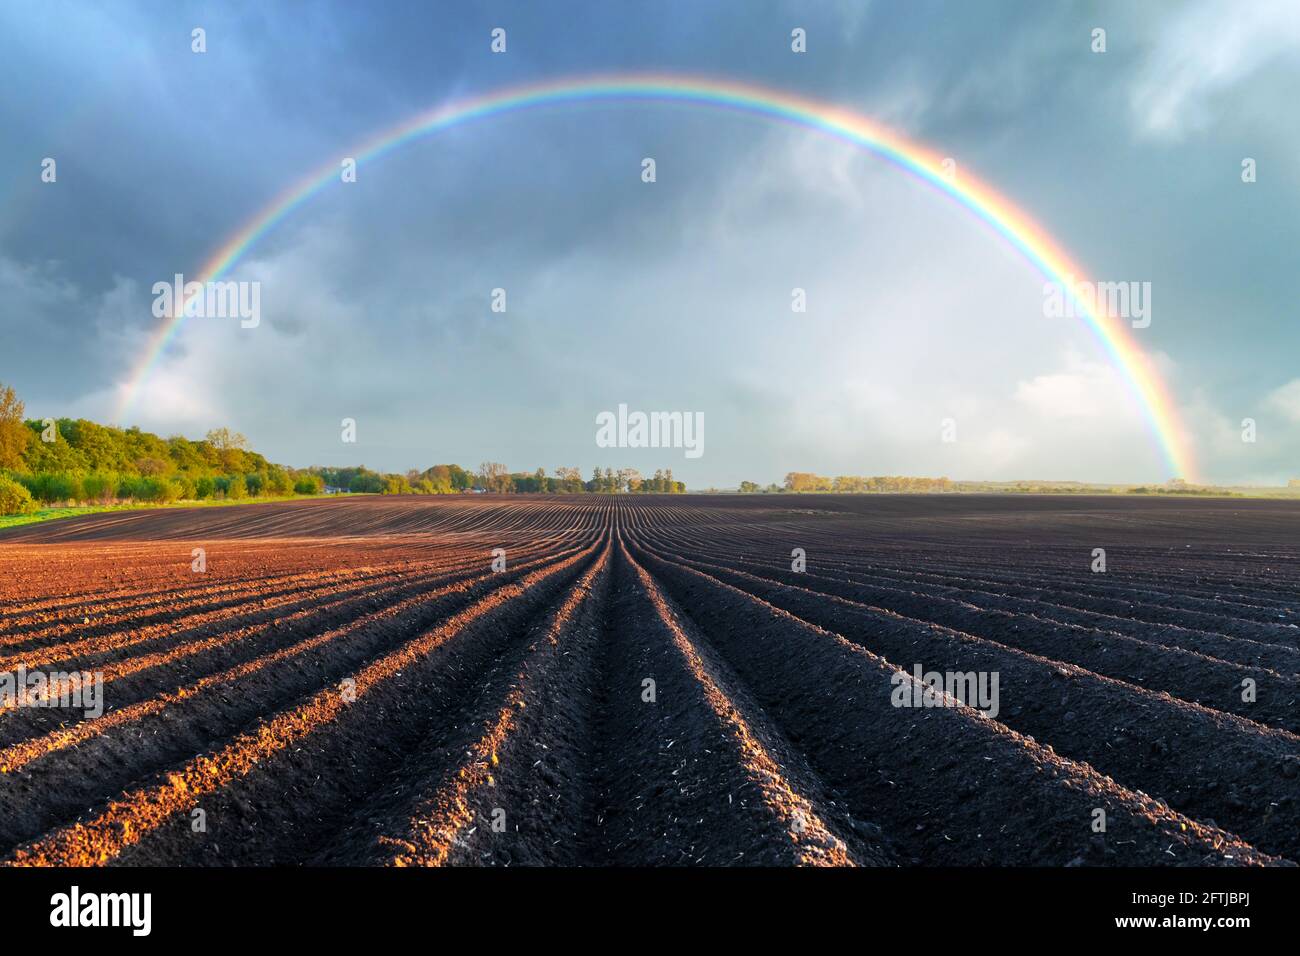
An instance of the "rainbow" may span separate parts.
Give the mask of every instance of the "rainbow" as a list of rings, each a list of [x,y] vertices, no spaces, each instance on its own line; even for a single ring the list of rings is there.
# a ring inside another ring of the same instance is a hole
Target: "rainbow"
[[[1089,303],[1074,294],[1075,282],[1087,274],[1030,218],[997,192],[966,173],[949,177],[938,154],[848,109],[759,86],[699,76],[643,74],[619,74],[574,77],[538,84],[508,88],[474,98],[445,103],[385,131],[344,155],[354,158],[359,168],[421,137],[464,123],[537,107],[609,101],[683,104],[716,108],[776,120],[817,131],[864,148],[898,166],[962,205],[996,232],[1050,282],[1057,283],[1075,300],[1075,313],[1083,318],[1124,378],[1142,410],[1171,476],[1194,480],[1194,459],[1187,435],[1165,383],[1124,322],[1108,320]],[[340,182],[341,156],[320,167],[276,198],[218,248],[202,267],[198,282],[214,281],[228,272],[261,238],[328,186]],[[175,308],[148,345],[124,387],[115,420],[124,421],[149,374],[185,320],[185,307]]]

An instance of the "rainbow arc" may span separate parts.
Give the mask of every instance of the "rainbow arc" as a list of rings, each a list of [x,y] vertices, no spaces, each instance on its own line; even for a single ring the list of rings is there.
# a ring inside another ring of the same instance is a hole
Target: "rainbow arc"
[[[341,161],[350,156],[362,167],[415,140],[455,126],[534,108],[603,101],[689,104],[744,113],[812,129],[866,149],[927,183],[987,224],[1041,274],[1073,295],[1076,282],[1087,274],[1039,225],[994,189],[967,174],[951,176],[942,156],[859,114],[837,106],[754,85],[707,77],[649,74],[574,77],[501,90],[478,97],[442,104],[383,132],[366,143],[335,158],[290,187],[231,235],[202,267],[198,282],[205,284],[225,276],[260,239],[320,192],[340,181]],[[1088,326],[1123,377],[1141,409],[1171,477],[1195,480],[1194,455],[1170,392],[1153,363],[1123,321],[1109,319],[1092,304],[1076,298],[1074,314]],[[186,319],[184,306],[160,326],[131,372],[115,417],[124,422],[148,376]]]

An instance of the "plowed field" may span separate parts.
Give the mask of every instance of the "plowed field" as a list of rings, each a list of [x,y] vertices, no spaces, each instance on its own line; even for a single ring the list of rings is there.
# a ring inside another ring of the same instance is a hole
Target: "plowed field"
[[[1278,865],[1300,860],[1300,511],[1290,502],[1055,497],[585,496],[320,499],[279,505],[95,515],[0,533],[0,673],[88,673],[102,678],[103,715],[25,700],[0,709],[0,859],[16,865]],[[917,689],[917,671],[996,676],[996,705]],[[1106,571],[1093,571],[1096,548],[1105,549]]]

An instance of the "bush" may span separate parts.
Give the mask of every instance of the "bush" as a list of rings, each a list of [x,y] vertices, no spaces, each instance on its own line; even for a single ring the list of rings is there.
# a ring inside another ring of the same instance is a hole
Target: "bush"
[[[262,495],[264,492],[264,481],[262,475],[255,473],[245,476],[245,484],[249,495],[255,497]]]
[[[240,475],[236,475],[227,479],[225,491],[225,494],[228,499],[239,500],[246,498],[248,493],[247,486],[244,477]]]
[[[116,496],[118,483],[116,476],[100,473],[93,473],[82,477],[81,482],[82,498],[87,501],[107,502]]]
[[[82,496],[82,489],[79,481],[75,476],[61,473],[43,473],[30,477],[24,483],[33,497],[42,502],[49,503],[80,500]]]
[[[132,496],[135,500],[153,503],[162,503],[167,501],[169,495],[173,493],[173,487],[167,480],[155,477],[140,477],[133,480]]]
[[[211,498],[217,490],[216,483],[213,478],[206,476],[198,478],[195,482],[195,497],[200,500]]]
[[[394,495],[407,494],[411,493],[411,488],[409,482],[404,476],[390,475],[383,479],[383,487],[382,494],[389,495]]]
[[[0,515],[16,515],[29,514],[36,510],[36,505],[29,491],[22,485],[0,475]]]
[[[294,481],[286,472],[276,469],[268,473],[265,484],[265,492],[270,495],[281,496],[288,495],[294,492]]]
[[[115,483],[114,496],[118,499],[131,499],[135,497],[136,490],[136,486],[140,479],[129,475],[124,475],[119,477]]]
[[[298,494],[306,495],[321,494],[324,490],[324,482],[319,476],[307,474],[298,476],[293,486],[293,491]]]
[[[187,476],[176,475],[167,479],[169,490],[165,500],[169,502],[180,500],[192,500],[195,496],[195,482]]]
[[[365,493],[377,494],[385,492],[385,483],[383,477],[375,473],[368,472],[355,475],[349,483],[349,490],[353,493]]]

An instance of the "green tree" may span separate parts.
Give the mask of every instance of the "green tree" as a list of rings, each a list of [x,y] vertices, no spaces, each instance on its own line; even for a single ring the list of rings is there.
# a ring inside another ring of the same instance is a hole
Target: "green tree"
[[[455,490],[452,481],[452,466],[444,465],[435,465],[422,473],[424,480],[428,482],[432,489],[431,494],[448,494]]]
[[[324,491],[324,481],[320,476],[307,473],[303,473],[296,478],[293,488],[294,492],[298,494],[308,495],[319,494]]]
[[[385,483],[383,477],[377,473],[369,471],[363,467],[357,470],[347,485],[348,490],[354,493],[360,493],[379,494],[385,491]]]
[[[24,455],[32,436],[24,423],[24,405],[18,398],[11,386],[1,386],[0,391],[0,468],[19,469],[22,465]]]
[[[389,475],[384,478],[382,493],[386,495],[391,495],[410,494],[412,491],[409,481],[403,476],[397,475]]]
[[[247,450],[248,442],[245,436],[228,428],[223,427],[208,431],[205,439],[208,443],[219,451],[233,450]]]
[[[579,493],[585,490],[581,475],[580,469],[576,467],[559,467],[554,470],[556,489],[561,492],[571,494]]]
[[[507,467],[503,463],[495,462],[483,462],[480,466],[478,476],[481,486],[490,492],[507,492],[512,490],[512,484]]]
[[[35,510],[36,506],[30,493],[24,486],[8,478],[0,476],[0,515],[14,515],[29,514]]]

